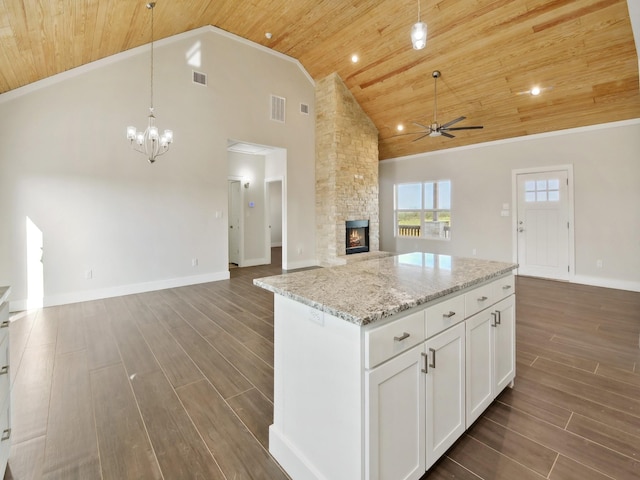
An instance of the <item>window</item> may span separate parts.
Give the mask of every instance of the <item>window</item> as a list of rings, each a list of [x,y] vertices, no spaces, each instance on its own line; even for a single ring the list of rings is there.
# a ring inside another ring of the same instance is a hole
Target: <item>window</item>
[[[435,182],[413,183],[399,184],[395,185],[395,202],[396,236],[411,237],[448,239],[450,234],[451,218],[451,183],[449,179]]]
[[[550,180],[525,181],[525,202],[556,202],[560,200],[560,191],[559,193],[560,181],[557,179],[548,179]]]

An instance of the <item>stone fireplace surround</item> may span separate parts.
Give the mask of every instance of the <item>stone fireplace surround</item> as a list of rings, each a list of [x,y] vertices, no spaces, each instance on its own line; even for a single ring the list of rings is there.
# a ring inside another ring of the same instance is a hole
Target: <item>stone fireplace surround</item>
[[[378,133],[373,123],[364,112],[340,77],[335,73],[317,82],[315,95],[316,123],[316,256],[321,266],[337,265],[379,255],[378,158]],[[346,255],[346,220],[369,220],[369,252]]]

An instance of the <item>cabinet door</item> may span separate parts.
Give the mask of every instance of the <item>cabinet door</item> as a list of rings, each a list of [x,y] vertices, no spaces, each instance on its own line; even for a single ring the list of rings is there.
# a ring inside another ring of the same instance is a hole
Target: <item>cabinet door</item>
[[[493,329],[494,337],[494,373],[495,377],[494,386],[494,397],[498,395],[513,379],[515,375],[515,301],[513,295],[495,305],[492,309],[497,316],[498,326]]]
[[[426,439],[427,443],[426,458],[426,465],[427,469],[446,451],[465,430],[465,324],[459,324],[426,341],[426,352],[428,365],[426,377]]]
[[[366,434],[366,478],[370,480],[403,480],[418,479],[425,473],[424,454],[425,449],[424,408],[425,376],[422,372],[424,345],[419,345],[374,369],[365,373],[365,387],[367,394],[365,405],[365,423],[368,427]]]
[[[466,320],[466,423],[467,429],[493,401],[493,386],[494,382],[493,363],[493,336],[495,328],[495,315],[493,309],[476,314]]]

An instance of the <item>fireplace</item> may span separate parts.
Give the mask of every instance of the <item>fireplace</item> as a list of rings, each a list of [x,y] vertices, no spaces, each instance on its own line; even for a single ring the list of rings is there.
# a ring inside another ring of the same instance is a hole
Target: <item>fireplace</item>
[[[357,220],[355,221],[346,221],[346,254],[351,254],[369,251],[369,220]]]

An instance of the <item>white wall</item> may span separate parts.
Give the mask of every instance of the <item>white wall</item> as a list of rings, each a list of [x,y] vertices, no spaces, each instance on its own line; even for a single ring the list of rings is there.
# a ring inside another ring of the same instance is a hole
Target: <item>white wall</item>
[[[496,142],[385,161],[380,164],[380,200],[381,250],[401,252],[424,251],[470,257],[474,248],[480,258],[508,261],[513,260],[512,218],[500,216],[503,203],[512,203],[512,169],[572,164],[574,173],[575,235],[575,270],[572,281],[640,291],[640,120],[612,124],[520,138],[503,142]],[[452,228],[450,241],[394,238],[393,183],[439,179],[452,179]],[[596,268],[596,259],[603,259],[603,268]]]
[[[44,304],[56,304],[216,279],[227,278],[227,139],[233,138],[287,149],[287,177],[297,179],[288,186],[287,195],[295,200],[287,213],[292,228],[288,230],[289,260],[300,265],[314,265],[314,229],[294,227],[315,216],[314,179],[314,115],[299,115],[300,102],[314,106],[314,84],[297,62],[208,26],[155,44],[155,102],[158,127],[174,129],[175,142],[170,151],[153,165],[130,149],[125,139],[126,125],[145,126],[149,99],[149,47],[143,47],[0,96],[0,285],[12,285],[12,309],[23,307],[27,296],[25,220],[28,216],[44,234]],[[286,124],[269,121],[269,94],[287,97]],[[191,83],[192,66],[186,63],[199,50],[201,63],[195,69],[208,74],[208,88]],[[198,267],[192,267],[192,258],[198,258]],[[90,268],[93,279],[84,278]],[[294,247],[304,245],[301,255]]]

